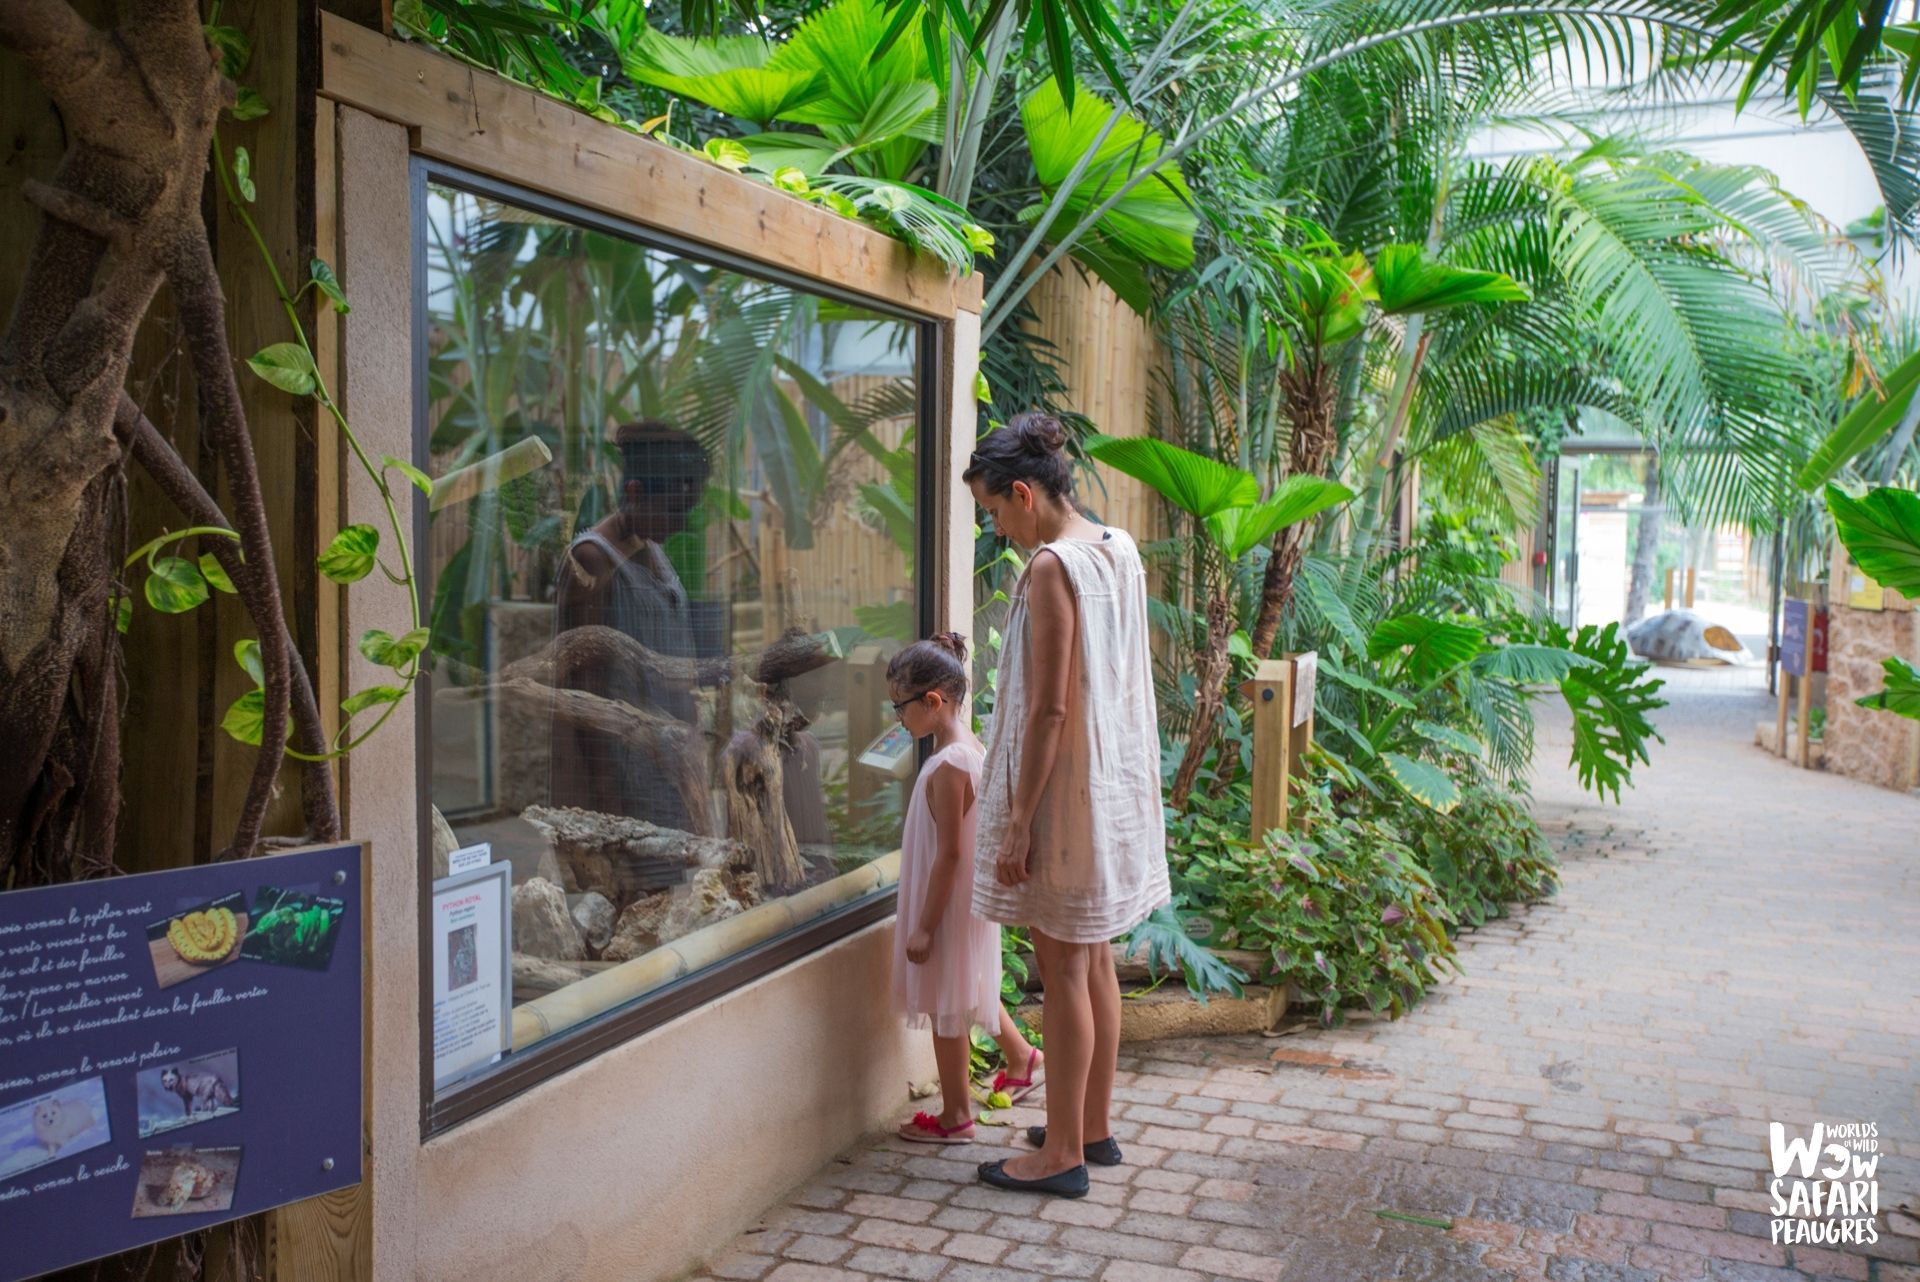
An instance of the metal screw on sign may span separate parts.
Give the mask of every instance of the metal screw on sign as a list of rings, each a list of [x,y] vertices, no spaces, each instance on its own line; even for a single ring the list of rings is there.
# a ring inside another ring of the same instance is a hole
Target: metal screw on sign
[[[336,870],[333,875],[333,884],[338,885],[343,884],[346,878],[346,874],[344,870]]]
[[[1275,692],[1270,688],[1266,688],[1261,691],[1262,701],[1271,701],[1274,697]]]
[[[327,1157],[322,1160],[321,1167],[323,1171],[330,1171],[334,1169],[335,1163],[333,1157]]]

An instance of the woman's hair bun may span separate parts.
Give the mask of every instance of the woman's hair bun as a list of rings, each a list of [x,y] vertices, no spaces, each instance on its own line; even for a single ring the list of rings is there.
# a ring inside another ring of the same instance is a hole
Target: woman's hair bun
[[[1053,415],[1038,411],[1030,411],[1013,416],[1007,427],[1017,434],[1026,449],[1037,455],[1052,455],[1064,447],[1067,437],[1064,425]]]
[[[962,663],[967,661],[967,639],[957,632],[947,631],[933,634],[929,639],[930,642]]]

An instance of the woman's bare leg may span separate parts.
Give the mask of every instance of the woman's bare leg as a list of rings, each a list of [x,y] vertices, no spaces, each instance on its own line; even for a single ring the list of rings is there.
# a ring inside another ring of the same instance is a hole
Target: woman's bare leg
[[[1046,1142],[1044,1148],[1007,1159],[1004,1170],[1017,1179],[1039,1179],[1083,1165],[1083,1122],[1088,1074],[1093,1050],[1094,1026],[1088,991],[1088,952],[1086,946],[1057,942],[1035,928],[1032,937],[1044,987],[1043,1018],[1047,1041]]]
[[[1086,945],[1089,999],[1092,1024],[1091,1053],[1083,1115],[1083,1139],[1088,1144],[1111,1136],[1110,1115],[1119,1041],[1122,1002],[1110,944]]]

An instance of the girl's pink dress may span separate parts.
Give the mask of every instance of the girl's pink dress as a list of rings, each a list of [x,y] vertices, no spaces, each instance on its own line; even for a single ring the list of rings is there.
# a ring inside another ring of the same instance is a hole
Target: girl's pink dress
[[[906,1016],[909,1028],[931,1027],[936,1036],[962,1036],[976,1025],[996,1030],[1000,1014],[1001,963],[999,925],[972,914],[971,904],[978,792],[984,752],[973,744],[955,743],[931,755],[916,780],[904,824],[892,986],[894,1007]],[[938,852],[938,835],[925,792],[936,771],[947,765],[964,770],[972,781],[976,803],[967,810],[956,836],[960,862],[926,962],[916,965],[906,958],[906,943],[921,922],[932,868]]]

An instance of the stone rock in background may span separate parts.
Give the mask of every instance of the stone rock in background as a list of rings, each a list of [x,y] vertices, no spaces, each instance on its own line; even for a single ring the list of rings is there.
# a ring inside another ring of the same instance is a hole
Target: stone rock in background
[[[1828,770],[1883,787],[1903,789],[1915,786],[1916,736],[1920,736],[1920,724],[1892,712],[1859,707],[1854,700],[1885,688],[1884,660],[1890,656],[1913,656],[1920,613],[1906,610],[1867,611],[1835,603],[1830,611],[1826,700],[1825,759]]]
[[[616,920],[616,911],[611,901],[597,892],[590,891],[571,899],[571,916],[589,950],[597,955],[608,945],[613,936]]]
[[[449,874],[451,852],[458,848],[458,841],[449,824],[437,807],[429,807],[432,827],[432,850],[433,878],[437,880]]]
[[[670,909],[660,936],[661,943],[677,939],[705,926],[738,914],[744,907],[730,892],[725,873],[716,869],[701,869],[695,873],[690,883],[684,890],[674,892]]]
[[[758,879],[754,873],[700,868],[687,884],[637,900],[620,914],[610,942],[599,951],[602,960],[626,961],[721,920],[735,916],[759,900]]]
[[[536,876],[513,888],[512,897],[513,939],[514,951],[534,957],[557,961],[583,961],[586,954],[579,929],[569,914],[565,894],[557,884]]]
[[[660,933],[674,897],[671,892],[662,891],[635,901],[621,912],[614,927],[612,938],[601,950],[602,960],[625,961],[643,955],[658,946]]]

